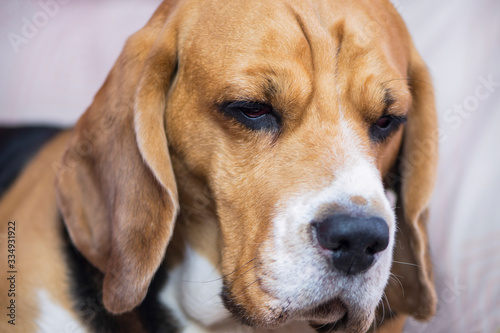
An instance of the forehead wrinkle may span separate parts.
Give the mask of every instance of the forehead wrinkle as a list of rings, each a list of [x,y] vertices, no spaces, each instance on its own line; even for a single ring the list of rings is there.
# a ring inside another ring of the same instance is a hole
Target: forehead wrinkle
[[[357,113],[363,118],[367,116],[372,120],[382,115],[389,108],[396,110],[405,109],[398,104],[405,104],[400,101],[403,95],[399,86],[393,84],[385,86],[385,80],[390,79],[392,75],[399,73],[398,69],[394,67],[386,53],[371,40],[367,40],[363,43],[359,39],[359,25],[350,21],[336,28],[342,21],[332,24],[331,33],[334,37],[337,32],[342,37],[336,60],[336,89],[339,102],[339,108],[343,113],[350,109],[353,113]],[[341,47],[348,42],[349,48]],[[360,17],[365,17],[371,14],[365,13]],[[391,88],[388,94],[386,88]]]
[[[319,14],[317,8],[313,8],[312,4],[306,5],[305,1],[300,8],[298,8],[299,4],[295,2],[293,6],[291,4],[287,4],[287,6],[293,15],[301,31],[303,36],[307,42],[311,53],[311,58],[313,71],[317,78],[326,74],[331,73],[333,76],[334,70],[330,64],[332,63],[332,58],[335,54],[337,49],[334,44],[327,27],[325,27]]]
[[[325,122],[328,118],[328,123],[335,119],[334,123],[338,125],[339,119],[338,114],[342,112],[342,106],[340,102],[336,73],[336,67],[335,60],[340,44],[335,48],[333,47],[335,43],[329,35],[324,33],[327,30],[320,27],[323,31],[320,35],[316,34],[317,27],[312,24],[313,28],[309,27],[304,23],[304,19],[299,15],[294,15],[301,29],[302,34],[307,43],[308,48],[311,54],[311,67],[307,70],[310,89],[307,100],[303,98],[302,109],[302,119],[309,119],[316,124]]]
[[[345,21],[343,20],[337,23],[336,23],[332,32],[338,31],[338,42],[337,49],[335,57],[335,70],[334,74],[335,80],[335,87],[338,103],[338,111],[341,116],[345,116],[344,115],[342,107],[341,93],[339,85],[339,55],[341,51],[344,38]]]
[[[204,29],[197,34],[198,38],[206,41],[191,45],[196,56],[191,57],[190,78],[194,78],[197,82],[193,85],[193,90],[200,86],[204,87],[203,91],[209,91],[205,97],[211,102],[219,103],[226,99],[247,99],[265,101],[281,95],[278,99],[282,104],[293,105],[300,104],[301,109],[310,102],[313,85],[313,74],[311,70],[312,63],[310,52],[310,46],[299,26],[295,24],[294,17],[290,12],[282,11],[280,15],[275,15],[266,25],[266,29],[260,29],[259,38],[246,39],[247,31],[243,30],[241,34],[234,36],[234,31],[219,28],[218,30]],[[211,48],[206,45],[209,40],[214,40],[213,32],[219,40],[227,34],[231,37],[226,39],[225,48]]]
[[[303,20],[295,10],[289,5],[287,7],[291,12],[297,23],[299,27],[303,37],[305,40],[308,46],[310,52],[311,58],[311,67],[314,73],[315,69],[315,63],[314,59],[315,55],[314,48],[313,50],[311,39],[307,31],[306,30],[305,24]]]

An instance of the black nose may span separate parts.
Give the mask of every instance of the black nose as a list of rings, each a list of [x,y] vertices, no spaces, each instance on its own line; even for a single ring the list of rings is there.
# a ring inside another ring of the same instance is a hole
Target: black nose
[[[377,217],[363,218],[355,218],[348,215],[334,215],[320,222],[314,222],[313,225],[316,230],[316,235],[319,243],[322,247],[331,251],[333,262],[333,266],[338,270],[348,275],[361,273],[369,268],[373,265],[376,253],[383,251],[387,248],[389,241],[389,229],[387,223],[382,219]]]

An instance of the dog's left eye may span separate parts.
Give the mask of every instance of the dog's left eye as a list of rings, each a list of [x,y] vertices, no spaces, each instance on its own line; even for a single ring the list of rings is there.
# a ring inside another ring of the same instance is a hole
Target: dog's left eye
[[[270,105],[261,102],[245,101],[235,101],[233,102],[229,102],[222,105],[221,109],[223,113],[233,118],[247,127],[253,130],[279,130],[280,118]]]
[[[377,143],[383,141],[389,137],[393,132],[399,128],[402,123],[406,122],[406,117],[389,115],[386,115],[381,117],[371,126],[370,131],[370,135],[373,141]]]

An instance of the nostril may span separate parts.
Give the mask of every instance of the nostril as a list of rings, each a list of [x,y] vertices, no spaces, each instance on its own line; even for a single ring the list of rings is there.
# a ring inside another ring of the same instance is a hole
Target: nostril
[[[367,253],[373,255],[386,249],[388,245],[389,241],[389,237],[388,228],[383,228],[385,229],[380,234],[376,235],[377,239],[374,243],[367,247]]]
[[[328,249],[334,252],[337,252],[348,251],[350,247],[348,241],[340,241],[337,243],[335,243],[331,245]]]
[[[325,249],[330,250],[333,266],[337,269],[348,274],[356,274],[366,270],[374,263],[376,254],[386,249],[389,242],[389,230],[388,226],[384,220],[378,217],[366,218],[356,218],[346,215],[334,215],[320,222],[315,222],[313,225],[316,231],[316,235],[319,245]]]
[[[366,254],[371,255],[375,255],[377,253],[382,251],[383,250],[381,245],[378,242],[371,245],[366,248]]]

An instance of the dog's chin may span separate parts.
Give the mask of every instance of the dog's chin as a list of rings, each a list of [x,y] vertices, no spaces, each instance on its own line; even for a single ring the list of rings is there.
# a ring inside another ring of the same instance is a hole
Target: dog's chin
[[[288,305],[273,307],[262,304],[261,311],[254,313],[241,304],[237,304],[226,287],[221,295],[225,306],[231,313],[235,319],[248,326],[256,328],[274,329],[285,325],[293,321],[303,321],[308,323],[319,332],[334,332],[338,331],[347,332],[364,332],[369,328],[371,321],[367,319],[374,317],[371,315],[359,315],[358,311],[354,310],[350,312],[349,308],[340,298],[335,298],[329,301],[319,304],[307,309],[293,309]]]

